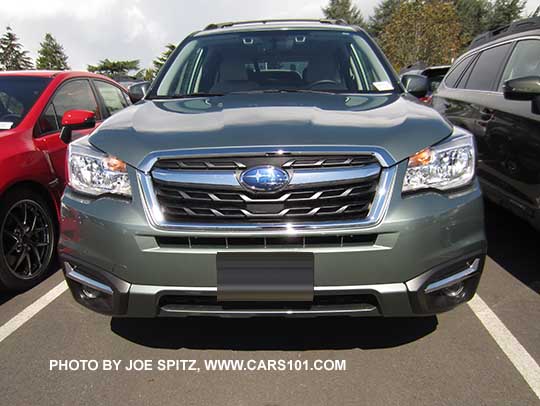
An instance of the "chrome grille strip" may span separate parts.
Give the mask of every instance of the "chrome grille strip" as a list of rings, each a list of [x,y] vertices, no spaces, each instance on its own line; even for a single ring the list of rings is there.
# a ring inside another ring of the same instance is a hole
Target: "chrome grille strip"
[[[236,171],[218,171],[196,170],[172,171],[157,169],[152,172],[152,177],[162,182],[185,185],[196,185],[197,187],[208,186],[214,188],[226,187],[236,189],[242,189],[237,178],[238,175]],[[351,181],[357,179],[363,179],[379,175],[381,168],[376,164],[372,164],[361,167],[339,168],[328,168],[323,170],[309,169],[295,171],[289,184],[291,186],[300,186],[321,183],[340,182]]]

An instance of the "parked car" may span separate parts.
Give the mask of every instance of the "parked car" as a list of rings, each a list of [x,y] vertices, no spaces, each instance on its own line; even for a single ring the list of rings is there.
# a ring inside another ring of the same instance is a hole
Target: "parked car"
[[[38,283],[45,275],[55,256],[60,208],[59,203],[66,181],[66,145],[60,139],[61,125],[83,121],[85,128],[75,132],[77,137],[88,134],[106,118],[131,103],[124,89],[104,76],[80,72],[24,71],[22,72],[0,72],[0,288],[15,290],[27,289]],[[67,130],[64,135],[69,136]]]
[[[426,78],[428,91],[419,98],[422,101],[426,103],[431,103],[433,93],[435,92],[446,74],[447,74],[451,66],[449,65],[443,65],[439,66],[434,66],[417,69],[408,69],[400,75],[403,84],[407,89],[409,86],[409,81],[414,80],[416,76],[422,76]]]
[[[475,174],[475,149],[471,133],[455,126],[405,92],[380,49],[363,29],[332,20],[312,21],[301,20],[214,24],[188,37],[172,54],[142,101],[113,116],[90,136],[69,144],[69,184],[62,200],[62,225],[60,253],[67,282],[76,301],[93,310],[116,316],[150,317],[200,315],[229,316],[379,315],[390,316],[430,315],[448,310],[470,299],[476,291],[486,255],[482,196]]]
[[[498,30],[481,35],[472,44],[470,50],[458,59],[434,96],[433,106],[455,124],[463,127],[474,133],[478,147],[479,157],[478,172],[485,195],[491,200],[515,213],[540,229],[540,21],[540,17],[517,22]]]

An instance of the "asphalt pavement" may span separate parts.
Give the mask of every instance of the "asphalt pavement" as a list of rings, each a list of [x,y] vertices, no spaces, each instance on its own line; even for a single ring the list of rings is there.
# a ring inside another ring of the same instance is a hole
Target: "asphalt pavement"
[[[59,271],[33,290],[19,295],[0,295],[0,389],[2,405],[102,405],[115,404],[172,405],[259,405],[263,406],[304,405],[540,405],[540,377],[537,372],[540,361],[540,234],[504,211],[488,205],[487,220],[489,256],[476,301],[436,317],[407,319],[335,318],[298,319],[216,319],[210,318],[150,320],[113,319],[93,313],[76,304],[61,284],[63,277]],[[244,360],[245,365],[257,365],[258,370],[211,371],[205,363],[220,360]],[[316,370],[317,361],[335,361],[341,370]],[[82,360],[94,360],[100,365],[96,370],[84,369]],[[104,370],[103,361],[116,360],[119,370]],[[283,370],[271,370],[272,361],[296,367]],[[146,364],[147,370],[126,370],[134,360],[138,369]],[[158,369],[166,360],[171,363],[171,370]],[[2,341],[7,326],[11,329]]]

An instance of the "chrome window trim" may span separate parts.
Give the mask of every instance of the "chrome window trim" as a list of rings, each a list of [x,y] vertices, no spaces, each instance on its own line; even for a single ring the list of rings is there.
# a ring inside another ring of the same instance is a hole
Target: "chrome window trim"
[[[150,173],[157,160],[166,159],[197,158],[218,157],[225,155],[228,157],[235,157],[248,155],[253,156],[278,155],[303,155],[322,154],[327,155],[362,154],[374,156],[380,163],[382,167],[390,167],[397,163],[394,157],[387,151],[383,148],[374,146],[329,145],[316,145],[312,146],[283,146],[279,147],[273,146],[241,147],[205,148],[200,148],[158,151],[151,153],[142,160],[138,168],[146,174]]]
[[[275,236],[336,234],[342,232],[368,229],[377,226],[383,219],[387,211],[397,172],[396,165],[382,169],[377,190],[368,216],[360,220],[301,222],[249,223],[245,222],[239,223],[225,223],[227,224],[196,222],[168,222],[163,219],[152,182],[152,176],[141,172],[137,172],[139,187],[147,220],[152,228],[157,231],[169,231],[178,234],[188,234],[192,236],[199,236],[210,235],[215,236],[235,234],[236,236],[271,235]],[[345,151],[339,147],[339,153],[343,154],[351,151]],[[150,159],[155,162],[155,156]],[[174,155],[170,158],[178,157]]]

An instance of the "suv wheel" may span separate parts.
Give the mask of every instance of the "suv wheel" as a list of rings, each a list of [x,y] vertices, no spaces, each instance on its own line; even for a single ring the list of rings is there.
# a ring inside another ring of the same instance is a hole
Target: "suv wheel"
[[[45,277],[54,257],[57,238],[57,233],[52,209],[42,197],[28,190],[20,189],[7,194],[0,203],[0,288],[11,290],[23,290],[28,289],[36,285]]]

